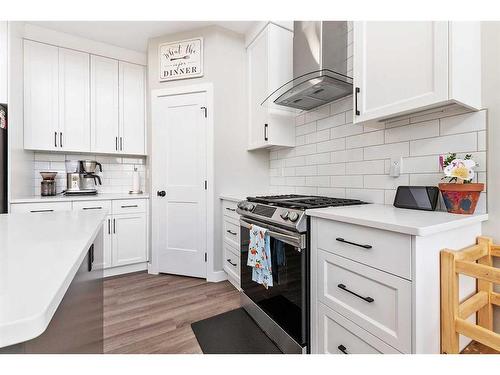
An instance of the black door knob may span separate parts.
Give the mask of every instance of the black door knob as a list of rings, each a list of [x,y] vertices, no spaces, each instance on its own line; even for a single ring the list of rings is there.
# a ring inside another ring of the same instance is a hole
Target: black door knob
[[[166,192],[162,190],[163,191],[157,191],[157,196],[161,197],[165,197],[166,196]]]

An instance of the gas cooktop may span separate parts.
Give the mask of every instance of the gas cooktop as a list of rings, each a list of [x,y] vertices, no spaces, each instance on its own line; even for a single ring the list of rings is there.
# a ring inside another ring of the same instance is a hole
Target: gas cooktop
[[[354,199],[334,198],[320,196],[291,194],[289,195],[280,195],[266,196],[248,197],[246,201],[239,202],[237,212],[243,217],[255,220],[261,223],[266,223],[272,225],[277,225],[289,228],[299,232],[305,232],[307,229],[305,210],[307,209],[344,206],[365,204],[366,202]]]
[[[246,199],[250,202],[260,203],[274,206],[299,209],[306,209],[341,206],[365,204],[365,202],[354,199],[334,198],[321,196],[303,195],[289,194],[291,195],[258,196],[256,197],[249,197]]]

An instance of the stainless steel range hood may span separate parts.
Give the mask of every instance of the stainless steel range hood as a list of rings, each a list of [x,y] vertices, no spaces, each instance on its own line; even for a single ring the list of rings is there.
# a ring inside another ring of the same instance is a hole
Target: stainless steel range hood
[[[271,99],[276,104],[303,110],[309,110],[352,94],[353,87],[352,78],[347,76],[347,36],[348,30],[346,21],[294,21],[293,55],[293,69],[294,79],[274,91],[264,102]]]

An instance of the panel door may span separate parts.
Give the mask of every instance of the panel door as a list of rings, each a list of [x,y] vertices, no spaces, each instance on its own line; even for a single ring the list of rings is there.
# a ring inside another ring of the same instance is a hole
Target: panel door
[[[119,82],[120,92],[119,96],[120,108],[120,151],[127,154],[145,154],[145,71],[143,66],[119,61]]]
[[[25,40],[24,43],[24,146],[26,149],[45,150],[60,150],[59,137],[59,131],[58,74],[58,48],[41,43]]]
[[[59,48],[59,134],[60,147],[65,151],[90,152],[90,87],[90,54],[67,49]]]
[[[432,105],[448,99],[448,23],[428,21],[402,22],[360,22],[354,22],[354,64],[353,68],[354,86],[359,88],[359,93],[354,95],[354,107],[359,110],[359,116],[354,112],[354,123],[386,117]]]
[[[267,27],[255,40],[248,48],[248,65],[249,77],[248,81],[249,95],[249,148],[254,148],[266,143],[265,124],[267,123],[268,109],[261,104],[266,98],[268,94],[268,48],[269,40],[268,35],[269,31]]]
[[[92,55],[91,58],[91,152],[114,153],[118,152],[119,124],[118,95],[118,61],[113,59]]]
[[[153,125],[155,130],[153,150],[154,161],[153,186],[155,191],[166,191],[166,197],[156,196],[153,206],[153,236],[159,255],[159,272],[206,278],[206,265],[205,261],[207,224],[205,183],[207,166],[206,157],[206,132],[207,122],[202,107],[206,107],[206,92],[189,94],[159,97],[153,99]]]
[[[112,231],[113,231],[112,248],[113,266],[119,266],[143,262],[147,261],[147,218],[145,213],[137,214],[122,214],[113,216]]]
[[[108,215],[103,223],[103,248],[102,259],[100,254],[96,252],[96,256],[95,263],[96,267],[102,268],[104,269],[112,267],[112,225],[113,221],[112,216]]]

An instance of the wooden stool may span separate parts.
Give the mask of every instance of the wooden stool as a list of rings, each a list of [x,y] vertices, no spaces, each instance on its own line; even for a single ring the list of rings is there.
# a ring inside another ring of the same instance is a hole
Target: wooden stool
[[[500,246],[492,244],[492,239],[485,237],[478,237],[476,245],[457,251],[445,249],[441,251],[441,353],[459,354],[459,334],[464,335],[500,352],[500,334],[493,332],[493,305],[500,306],[500,293],[493,292],[493,284],[500,284],[500,269],[492,267],[492,257],[500,257]],[[476,278],[476,293],[463,302],[459,303],[459,273]],[[477,312],[477,324],[470,323],[465,319]]]

